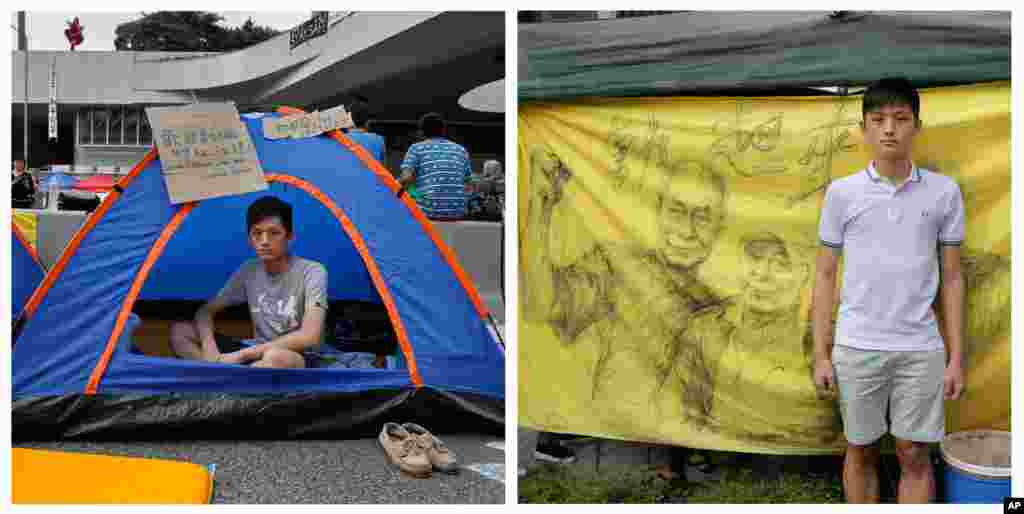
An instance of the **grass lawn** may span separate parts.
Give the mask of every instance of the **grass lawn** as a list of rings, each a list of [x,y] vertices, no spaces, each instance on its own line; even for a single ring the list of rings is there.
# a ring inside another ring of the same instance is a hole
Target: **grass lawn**
[[[519,503],[838,503],[842,502],[841,482],[837,475],[785,473],[771,479],[754,478],[749,468],[726,468],[721,480],[715,482],[675,484],[657,478],[652,470],[632,468],[608,469],[598,473],[573,467],[544,464],[532,468],[527,476],[519,479]]]

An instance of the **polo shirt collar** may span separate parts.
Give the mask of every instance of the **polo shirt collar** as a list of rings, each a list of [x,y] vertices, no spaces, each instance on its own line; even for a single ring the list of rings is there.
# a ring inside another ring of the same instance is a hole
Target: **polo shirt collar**
[[[872,160],[866,170],[869,177],[874,183],[888,183],[876,170],[874,161]],[[922,175],[919,168],[911,160],[911,172],[903,183],[910,182],[921,182],[922,178]]]

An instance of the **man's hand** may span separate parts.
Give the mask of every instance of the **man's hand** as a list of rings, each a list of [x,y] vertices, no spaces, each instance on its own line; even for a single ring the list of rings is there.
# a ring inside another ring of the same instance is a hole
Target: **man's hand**
[[[821,397],[826,397],[830,398],[835,396],[835,391],[834,370],[831,360],[827,359],[818,359],[815,363],[814,378],[815,384]]]
[[[964,391],[965,383],[962,367],[959,363],[951,363],[945,368],[944,379],[944,398],[947,400],[958,400]]]
[[[227,364],[244,364],[261,359],[262,357],[263,351],[256,347],[248,347],[237,351],[221,355],[219,362]]]
[[[242,360],[242,350],[239,351],[222,354],[217,362],[224,364],[241,364],[245,361]]]
[[[203,360],[210,362],[220,362],[222,355],[217,348],[215,343],[213,344],[202,345],[202,352]]]

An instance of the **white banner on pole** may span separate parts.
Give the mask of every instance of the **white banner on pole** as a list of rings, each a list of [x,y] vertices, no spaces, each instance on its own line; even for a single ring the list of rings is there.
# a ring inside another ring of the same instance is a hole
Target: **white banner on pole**
[[[51,61],[49,81],[49,97],[48,120],[48,137],[52,140],[56,140],[58,136],[57,101],[57,91],[56,66],[55,59]]]

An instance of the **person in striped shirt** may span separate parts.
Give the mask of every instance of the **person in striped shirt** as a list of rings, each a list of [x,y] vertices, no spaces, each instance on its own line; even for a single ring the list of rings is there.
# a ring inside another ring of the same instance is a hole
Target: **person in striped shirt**
[[[401,165],[402,172],[399,182],[402,187],[399,196],[413,183],[420,194],[416,201],[428,218],[441,221],[462,219],[466,216],[467,204],[466,184],[471,172],[469,153],[464,147],[448,139],[445,121],[439,113],[429,113],[420,118],[420,129],[426,139],[411,145]]]

